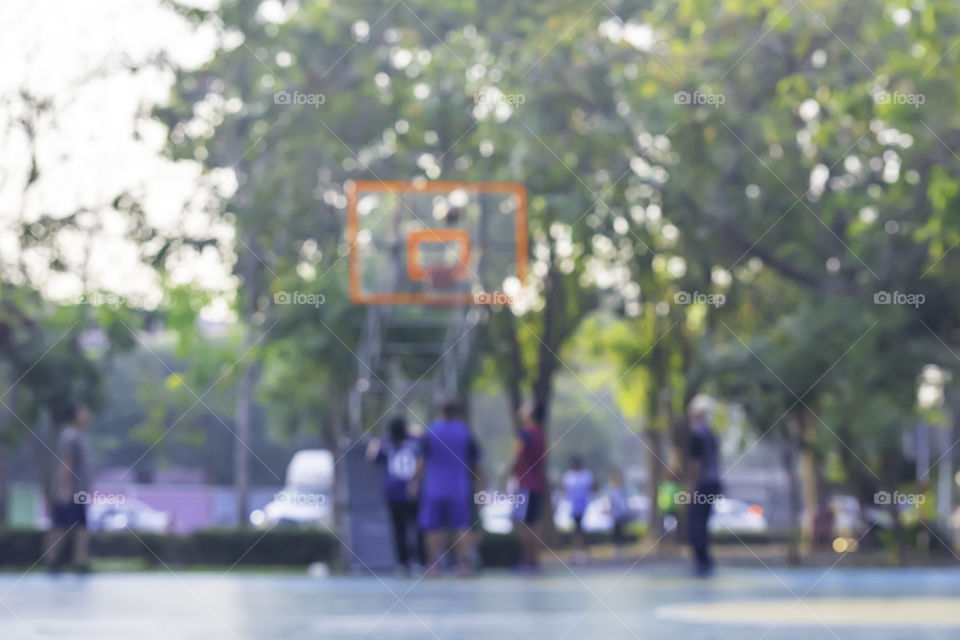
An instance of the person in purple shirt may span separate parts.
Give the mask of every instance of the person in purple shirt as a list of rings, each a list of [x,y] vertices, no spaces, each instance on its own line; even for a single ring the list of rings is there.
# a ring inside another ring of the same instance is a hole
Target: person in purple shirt
[[[414,550],[417,562],[421,564],[425,563],[422,533],[416,525],[418,514],[418,496],[410,492],[410,484],[416,473],[420,442],[409,434],[407,422],[403,416],[396,416],[391,419],[389,427],[389,438],[385,441],[376,438],[370,442],[367,449],[367,458],[383,466],[384,474],[384,494],[393,528],[396,559],[403,571],[408,573],[410,569],[410,528],[416,528]]]
[[[472,503],[474,480],[478,475],[479,450],[466,423],[461,418],[462,411],[458,402],[451,399],[444,402],[442,409],[442,418],[433,422],[423,437],[416,479],[420,479],[421,503],[419,517],[420,526],[425,533],[425,539],[430,567],[427,574],[436,576],[439,572],[437,567],[448,533],[454,532],[460,575],[468,575],[472,538],[467,534],[472,517]]]

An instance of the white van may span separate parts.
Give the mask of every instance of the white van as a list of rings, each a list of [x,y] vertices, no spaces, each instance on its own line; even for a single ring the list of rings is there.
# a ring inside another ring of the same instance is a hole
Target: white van
[[[285,487],[276,493],[273,500],[262,509],[255,510],[250,515],[250,521],[254,526],[267,528],[279,525],[286,525],[302,527],[333,527],[333,491],[335,460],[332,452],[322,449],[308,449],[295,452],[287,468]]]

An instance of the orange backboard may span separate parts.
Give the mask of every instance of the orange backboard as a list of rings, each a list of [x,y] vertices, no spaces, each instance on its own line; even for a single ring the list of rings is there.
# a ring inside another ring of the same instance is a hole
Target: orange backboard
[[[448,305],[504,303],[503,285],[509,278],[525,281],[528,264],[526,193],[522,185],[508,182],[394,181],[363,180],[348,182],[345,187],[347,199],[347,240],[349,248],[349,288],[352,301],[359,304],[415,304]]]

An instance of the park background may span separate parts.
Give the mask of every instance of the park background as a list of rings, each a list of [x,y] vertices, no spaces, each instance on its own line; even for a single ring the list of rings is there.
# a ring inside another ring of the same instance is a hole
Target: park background
[[[388,379],[388,372],[365,373],[356,353],[370,312],[349,296],[344,185],[351,180],[517,181],[527,189],[531,271],[509,305],[473,309],[469,357],[457,372],[490,479],[503,472],[518,405],[527,396],[548,404],[551,477],[578,451],[599,476],[620,468],[649,506],[640,534],[655,555],[676,539],[664,533],[662,486],[680,480],[687,435],[685,406],[699,392],[715,397],[729,493],[763,508],[771,525],[762,537],[732,543],[767,545],[785,562],[819,561],[813,538],[816,513],[841,502],[861,520],[822,550],[827,559],[899,564],[955,562],[958,323],[958,101],[960,10],[952,1],[689,1],[426,2],[236,2],[185,4],[144,2],[41,3],[4,9],[2,46],[12,72],[2,79],[1,267],[0,513],[3,563],[24,567],[38,560],[57,430],[53,416],[72,401],[92,406],[97,485],[178,514],[175,535],[103,537],[95,549],[155,563],[188,532],[190,548],[170,553],[180,562],[293,564],[335,559],[344,544],[315,532],[253,530],[248,515],[275,496],[293,451],[318,447],[342,454],[384,429],[379,417],[406,410],[421,424],[433,416],[424,399],[372,392],[359,425],[347,405],[360,380]],[[283,291],[322,297],[323,304],[275,304]],[[407,378],[435,377],[431,363],[407,361]]]

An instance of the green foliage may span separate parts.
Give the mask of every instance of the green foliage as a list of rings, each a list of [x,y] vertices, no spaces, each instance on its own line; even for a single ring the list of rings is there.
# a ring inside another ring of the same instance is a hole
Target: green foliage
[[[742,404],[757,433],[788,437],[786,425],[803,418],[813,423],[812,443],[820,457],[871,475],[917,416],[916,384],[924,365],[957,368],[943,344],[956,344],[957,205],[960,164],[951,149],[960,144],[957,119],[960,7],[947,0],[900,7],[876,0],[853,3],[812,0],[790,8],[775,0],[724,2],[622,2],[608,5],[460,2],[443,6],[417,0],[386,10],[369,2],[312,4],[273,22],[257,17],[255,1],[226,2],[213,14],[190,9],[190,17],[216,26],[228,41],[202,69],[178,71],[173,103],[155,114],[170,127],[171,154],[199,160],[212,172],[229,166],[237,176],[238,192],[222,199],[224,216],[237,230],[238,311],[244,324],[261,338],[250,357],[263,363],[260,397],[283,432],[310,429],[338,410],[351,381],[362,314],[345,296],[342,183],[349,179],[518,180],[528,188],[532,274],[523,308],[494,310],[476,342],[475,388],[505,388],[513,401],[532,392],[547,398],[556,373],[573,369],[592,392],[612,387],[618,410],[635,426],[670,429],[694,392],[709,391]],[[498,112],[477,104],[476,95],[489,88],[524,96],[524,102]],[[281,290],[325,295],[323,307],[271,304]],[[873,296],[883,291],[922,294],[926,301],[916,307],[876,304]],[[317,107],[276,102],[279,91],[324,95]],[[720,303],[681,303],[678,295],[724,296]],[[567,364],[606,362],[609,370]],[[682,102],[683,91],[706,101]]]
[[[103,365],[117,352],[127,347],[128,341],[122,338],[107,344],[106,350],[83,345],[84,332],[100,325],[108,336],[122,334],[118,327],[129,314],[125,309],[93,307],[84,304],[58,306],[43,299],[36,291],[8,284],[0,289],[0,346],[5,356],[2,365],[4,388],[0,400],[14,414],[14,419],[1,434],[6,443],[16,442],[43,417],[57,421],[62,419],[69,405],[84,404],[97,409],[102,403],[103,393],[101,382]]]

